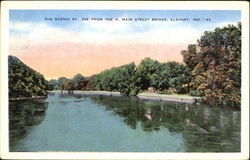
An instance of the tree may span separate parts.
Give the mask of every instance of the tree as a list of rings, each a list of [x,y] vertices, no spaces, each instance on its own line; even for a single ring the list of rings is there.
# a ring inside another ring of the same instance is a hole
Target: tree
[[[125,95],[129,96],[127,95],[133,96],[138,94],[139,90],[135,85],[134,81],[135,79],[135,69],[136,67],[134,63],[130,63],[130,64],[119,67],[119,71],[118,74],[116,74],[114,78],[117,82],[118,86],[118,90],[121,94]]]
[[[188,92],[188,84],[191,80],[191,70],[187,67],[183,65],[176,62],[170,62],[161,64],[158,70],[153,74],[150,77],[150,81],[151,85],[161,92],[162,91],[167,89],[172,88],[177,92],[175,93],[184,93]]]
[[[74,83],[74,88],[78,90],[84,89],[86,87],[87,83],[87,78],[80,74],[76,74],[72,80]]]
[[[41,74],[37,72],[25,64],[16,57],[14,56],[9,56],[8,59],[8,63],[9,71],[8,69],[9,85],[9,96],[13,98],[20,97],[42,96],[48,95],[47,94],[46,90],[49,89],[48,84],[48,83]]]
[[[191,72],[189,68],[176,62],[170,62],[165,64],[161,64],[157,61],[153,60],[149,58],[146,58],[141,61],[140,65],[136,67],[134,63],[130,63],[130,64],[112,68],[104,71],[99,74],[92,76],[91,80],[88,83],[88,87],[90,83],[96,90],[119,91],[121,94],[126,95],[135,96],[141,91],[147,89],[152,86],[156,88],[160,91],[167,89],[171,87],[175,89],[177,93],[186,93],[188,89],[187,90],[187,85],[190,81],[191,77]]]
[[[130,63],[130,64],[112,68],[108,70],[106,70],[92,77],[89,81],[87,86],[89,87],[90,85],[95,86],[95,89],[98,90],[117,91],[121,92],[121,94],[126,95],[135,95],[139,92],[137,91],[134,83],[135,67],[136,67],[134,63]]]
[[[160,64],[158,61],[150,59],[151,58],[146,58],[144,59],[143,59],[139,65],[139,66],[136,67],[135,76],[135,82],[137,87],[141,90],[145,90],[152,85],[150,83],[150,78],[155,72],[159,70]]]
[[[192,45],[188,45],[188,50],[185,50],[181,51],[181,55],[182,53],[184,63],[186,63],[186,64],[190,69],[194,69],[195,66],[200,62],[199,60],[199,56],[197,56],[197,46],[194,44],[190,44]]]
[[[93,75],[90,77],[89,78],[87,81],[86,90],[96,90],[96,85],[95,87],[94,80],[96,75]]]
[[[240,106],[241,71],[241,25],[239,22],[237,26],[231,25],[221,28],[217,28],[212,32],[206,31],[201,37],[198,41],[198,45],[199,51],[197,51],[193,45],[189,47],[187,51],[182,51],[184,61],[192,70],[193,81],[190,84],[193,90],[198,90],[201,95],[205,95],[205,100],[208,104],[215,105],[215,104],[224,105]]]
[[[54,90],[57,84],[57,80],[53,79],[52,79],[48,82],[49,86],[49,90]]]
[[[65,82],[64,85],[64,89],[70,91],[72,91],[74,88],[74,82],[71,80],[69,80]]]
[[[68,78],[64,77],[60,77],[57,81],[57,83],[54,89],[60,90],[64,90],[64,86],[65,82],[69,80]]]

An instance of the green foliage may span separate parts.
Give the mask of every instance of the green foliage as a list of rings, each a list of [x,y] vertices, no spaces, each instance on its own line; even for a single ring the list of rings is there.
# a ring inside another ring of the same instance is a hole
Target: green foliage
[[[89,90],[96,90],[96,85],[95,87],[94,80],[96,78],[93,78],[97,75],[92,75],[92,76],[88,78],[86,88],[84,89]]]
[[[187,67],[183,65],[176,62],[170,62],[166,63],[160,64],[159,69],[154,73],[150,76],[150,84],[162,93],[162,91],[167,89],[171,88],[175,89],[175,92],[178,93],[186,93],[188,90],[188,84],[191,80],[191,70]]]
[[[9,96],[12,98],[22,97],[41,96],[47,95],[47,94],[45,90],[49,89],[49,85],[42,75],[26,65],[22,62],[16,57],[12,56],[8,56],[8,65],[9,69],[8,73],[9,81]]]
[[[53,79],[49,81],[50,90],[64,90],[64,84],[70,79],[68,79],[64,77],[61,77],[57,80],[53,80]]]
[[[197,55],[197,46],[193,44],[189,45],[188,46],[188,50],[185,50],[181,51],[182,57],[183,55],[183,60],[189,68],[194,69],[195,66],[199,63],[199,59],[198,59],[199,57]]]
[[[241,25],[239,22],[238,26],[230,25],[226,27],[220,28],[216,28],[215,31],[211,32],[206,31],[201,37],[198,41],[199,52],[197,51],[195,45],[189,45],[188,50],[186,51],[182,51],[184,61],[192,70],[193,81],[190,84],[191,89],[199,91],[200,95],[205,95],[207,103],[213,105],[225,105],[240,106],[241,69]]]
[[[65,82],[64,85],[64,89],[70,91],[74,89],[74,82],[71,80],[69,80]]]
[[[87,78],[80,74],[76,74],[72,79],[64,78],[66,77],[61,77],[57,80],[52,79],[52,80],[49,81],[49,86],[50,90],[54,90],[52,89],[59,90],[65,90],[63,89],[67,90],[65,88],[65,84],[66,82],[71,80],[73,83],[73,88],[71,89],[82,90],[86,89],[87,84],[88,82]]]
[[[157,89],[159,93],[164,93],[166,90],[168,94],[173,93],[185,93],[188,91],[187,84],[190,80],[191,76],[191,72],[189,68],[183,65],[176,62],[170,62],[162,64],[155,60],[148,58],[144,58],[141,62],[137,67],[132,63],[118,67],[111,68],[100,73],[92,76],[88,79],[80,74],[75,75],[73,79],[69,79],[62,77],[57,80],[50,80],[49,83],[50,89],[58,89],[62,90],[66,87],[65,83],[69,81],[73,81],[73,87],[69,87],[72,89],[91,90],[95,90],[118,91],[124,95],[135,96],[140,92],[149,88],[149,87],[153,87]]]
[[[57,80],[53,79],[52,79],[48,82],[49,88],[49,90],[53,90],[57,84]]]
[[[87,84],[87,78],[80,74],[77,74],[77,76],[76,74],[72,80],[74,84],[74,89],[79,90],[81,90],[85,88]]]
[[[160,63],[158,61],[150,59],[151,58],[146,58],[144,59],[143,59],[139,65],[140,66],[137,66],[135,73],[135,82],[137,87],[141,90],[145,90],[149,87],[151,86],[151,80],[150,80],[155,72],[157,72],[160,68]]]
[[[126,95],[135,95],[137,94],[139,90],[135,87],[134,81],[135,67],[136,67],[134,63],[130,63],[130,64],[112,68],[110,70],[106,70],[97,75],[93,76],[92,85],[94,85],[97,91],[98,90],[117,91],[121,92],[121,94]]]
[[[161,64],[157,61],[153,60],[149,58],[144,58],[141,62],[137,68],[134,63],[122,66],[109,69],[102,72],[92,77],[91,84],[95,86],[95,90],[119,91],[124,95],[129,95],[133,96],[138,94],[138,93],[151,87],[155,87],[161,94],[163,90],[167,90],[169,89],[168,93],[187,93],[188,90],[187,87],[191,79],[191,70],[187,67],[176,62],[170,62]]]
[[[114,78],[117,82],[118,86],[118,91],[122,93],[120,94],[127,95],[135,95],[139,92],[136,89],[134,82],[135,67],[136,67],[134,63],[133,63],[119,67],[119,71],[114,77]]]
[[[157,92],[160,94],[168,94],[168,95],[176,93],[174,92],[176,91],[172,88],[168,88],[170,89],[164,89]]]
[[[192,96],[205,96],[198,90],[192,90],[192,92],[191,90],[189,94]]]

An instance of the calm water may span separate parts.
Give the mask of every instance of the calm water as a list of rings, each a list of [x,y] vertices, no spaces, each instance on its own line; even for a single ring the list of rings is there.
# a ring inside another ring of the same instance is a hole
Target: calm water
[[[156,101],[139,100],[135,98],[123,97],[93,96],[70,96],[68,95],[50,94],[47,99],[18,102],[10,102],[10,110],[9,114],[10,118],[10,151],[22,151],[26,152],[35,151],[72,151],[115,152],[195,152],[240,152],[240,111],[236,110],[212,107],[212,108],[187,104],[171,103]]]

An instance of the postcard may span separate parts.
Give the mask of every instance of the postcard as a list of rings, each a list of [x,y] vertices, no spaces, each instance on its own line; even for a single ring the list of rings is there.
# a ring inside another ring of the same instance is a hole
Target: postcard
[[[101,2],[47,2],[2,2],[1,9],[1,158],[6,159],[188,159],[248,159],[249,151],[249,44],[249,2],[125,2],[115,2],[111,1]]]

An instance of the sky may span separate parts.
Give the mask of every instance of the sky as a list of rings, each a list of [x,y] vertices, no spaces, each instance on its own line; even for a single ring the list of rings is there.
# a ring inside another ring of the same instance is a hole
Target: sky
[[[240,20],[240,11],[236,10],[10,10],[9,15],[9,34],[10,32],[9,55],[16,56],[27,65],[44,75],[47,80],[56,79],[63,76],[69,78],[79,73],[85,76],[90,76],[109,68],[116,67],[133,62],[138,65],[143,58],[149,57],[160,62],[176,61],[182,63],[181,50],[187,49],[188,44],[196,44],[201,35],[206,31],[212,31],[217,27],[222,27],[231,24],[237,24]],[[58,20],[63,17],[65,20]],[[103,20],[96,20],[101,17]],[[152,19],[158,19],[154,22]],[[111,22],[110,18],[113,18]]]

